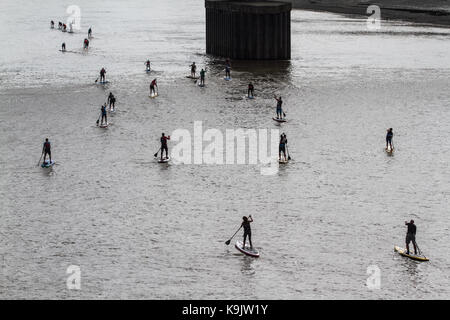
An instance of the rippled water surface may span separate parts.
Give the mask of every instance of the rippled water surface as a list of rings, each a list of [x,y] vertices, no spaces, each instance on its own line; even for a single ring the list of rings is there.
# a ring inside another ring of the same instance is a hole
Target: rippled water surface
[[[0,298],[154,298],[359,299],[450,298],[450,241],[447,203],[450,195],[450,123],[450,55],[450,29],[384,22],[380,31],[368,31],[365,21],[333,14],[292,11],[292,60],[288,62],[233,62],[232,81],[223,81],[224,59],[205,55],[204,2],[199,0],[137,1],[77,1],[81,11],[81,29],[69,34],[49,29],[49,20],[66,21],[66,9],[72,2],[3,0],[0,9],[0,42],[5,44],[0,53],[0,233]],[[202,121],[204,129],[266,128],[286,131],[292,161],[274,175],[264,176],[256,165],[160,165],[153,160],[161,131],[169,134],[177,129],[193,130],[194,121]],[[259,259],[248,258],[224,243],[237,228],[243,215],[253,214],[253,242],[262,255]],[[404,220],[413,218],[418,226],[417,242],[431,262],[419,264],[394,254],[393,245],[403,245],[405,233]],[[111,116],[108,131],[94,126],[102,104],[111,90],[117,98],[117,112]],[[49,136],[56,165],[51,171],[37,166],[44,138]],[[205,88],[200,88],[186,78],[192,61],[208,68]],[[271,118],[275,114],[273,93],[282,94],[289,122],[277,127]],[[81,291],[66,289],[66,268],[73,264],[81,267]],[[367,289],[367,268],[375,264],[381,271],[381,290]],[[383,151],[385,129],[394,127],[395,156],[390,157]],[[154,77],[158,78],[159,98],[148,99],[148,84]],[[102,87],[94,83],[100,68],[105,66],[110,84]],[[248,81],[254,81],[257,98],[251,102],[243,99]],[[89,52],[82,51],[82,42],[90,25],[94,31]],[[146,75],[144,61],[150,57],[154,71]],[[57,51],[63,41],[70,52]]]

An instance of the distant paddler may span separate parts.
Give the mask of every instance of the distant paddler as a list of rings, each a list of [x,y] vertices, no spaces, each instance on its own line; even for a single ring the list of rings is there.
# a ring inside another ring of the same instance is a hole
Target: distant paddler
[[[49,158],[49,163],[53,162],[52,161],[51,156],[51,145],[48,138],[46,138],[44,143],[43,145],[42,154],[44,155],[43,164],[44,166],[46,163],[46,157],[48,154]]]
[[[191,77],[195,78],[196,74],[196,67],[197,69],[195,62],[194,62],[190,65],[191,69]]]
[[[414,225],[414,220],[410,220],[410,222],[405,221],[405,225],[407,226],[406,243],[406,247],[407,251],[406,254],[410,255],[409,247],[409,243],[412,242],[414,247],[414,254],[417,255],[417,245],[415,239],[416,231],[417,229],[415,223]]]
[[[200,72],[200,85],[203,86],[205,85],[205,76],[206,70],[202,68]]]
[[[110,91],[107,101],[109,105],[109,109],[110,111],[114,111],[115,109],[115,105],[116,99],[114,95]]]
[[[253,222],[252,216],[250,214],[249,217],[243,216],[243,221],[241,225],[241,226],[244,230],[243,241],[243,246],[241,247],[245,248],[246,238],[248,237],[250,248],[253,249],[251,237],[251,228],[250,223]]]
[[[84,49],[87,50],[89,46],[89,41],[86,37],[84,40],[83,46],[84,44]]]
[[[290,156],[286,157],[287,140],[287,137],[285,133],[282,133],[280,136],[279,149],[279,161],[287,162],[289,157]],[[283,153],[283,155],[284,159],[281,158],[281,154]]]
[[[91,26],[88,31],[88,38],[91,38],[92,36],[92,31]]]
[[[62,47],[61,51],[64,52],[66,51],[66,46],[65,42],[62,43]]]
[[[230,61],[231,60],[227,59],[225,65],[225,73],[226,71],[225,79],[231,79],[231,72],[230,74],[231,66]]]
[[[153,79],[150,85],[150,97],[156,97],[157,95],[157,91],[155,90],[155,86],[157,90],[158,87],[157,84],[157,79],[155,79],[157,78]],[[152,94],[153,92],[153,96]]]
[[[248,98],[253,98],[254,96],[254,87],[252,83],[250,82],[248,86]]]
[[[161,149],[160,147],[161,153],[161,161],[163,161],[163,155],[165,150],[166,156],[164,159],[168,159],[169,158],[168,153],[168,148],[167,141],[170,140],[170,136],[165,136],[165,135],[163,132],[162,135],[160,139],[161,145]]]
[[[386,141],[386,150],[392,152],[393,150],[392,137],[393,139],[393,128],[389,128],[388,130],[387,128]]]
[[[145,62],[146,67],[146,71],[149,72],[151,69],[151,65],[150,67],[151,63],[149,59]]]
[[[276,112],[277,116],[277,119],[282,119],[283,117],[282,104],[283,103],[281,95],[278,99],[276,96],[276,94],[274,97],[277,102]]]

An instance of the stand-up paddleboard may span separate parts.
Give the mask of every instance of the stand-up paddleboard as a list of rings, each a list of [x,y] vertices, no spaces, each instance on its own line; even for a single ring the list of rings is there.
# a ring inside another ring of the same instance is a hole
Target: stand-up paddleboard
[[[246,95],[245,94],[244,99],[251,99],[249,100],[254,99],[254,96],[250,96]]]
[[[224,80],[229,81],[233,78],[230,77],[224,77]]]
[[[115,113],[116,111],[114,107],[113,109],[109,109],[110,114],[111,113]]]
[[[406,249],[396,246],[394,246],[394,251],[398,252],[401,255],[417,261],[429,261],[429,259],[424,256],[421,256],[413,254],[410,250],[410,252],[409,254],[405,253],[408,251]]]
[[[387,148],[385,148],[385,149],[388,154],[392,154],[394,150],[389,144]]]
[[[287,159],[280,159],[279,162],[279,164],[286,164],[290,161]]]
[[[66,50],[65,50],[60,49],[58,50],[64,53],[68,51]]]
[[[151,69],[146,69],[147,74],[148,73],[151,72]]]
[[[107,81],[100,81],[97,83],[102,84],[107,84],[110,82],[106,80]]]
[[[245,247],[243,247],[243,242],[239,240],[238,240],[235,245],[235,248],[241,252],[249,256],[254,257],[256,258],[260,256],[258,251],[254,248],[252,250],[247,242]]]
[[[186,78],[192,79],[196,80],[200,78],[199,76],[192,76],[188,75],[190,76],[186,76]]]
[[[151,95],[148,96],[151,98],[156,98],[158,95],[158,93]]]
[[[102,128],[108,128],[109,124],[108,123],[106,124],[100,124],[99,127]]]
[[[273,120],[279,123],[283,123],[287,121],[286,119],[282,119],[272,118]]]
[[[169,157],[165,157],[162,159],[159,157],[156,158],[156,159],[158,163],[167,163],[172,159]]]
[[[45,162],[41,164],[42,169],[43,168],[47,168],[52,167],[55,163],[55,161],[53,160],[49,161],[51,160],[45,160]]]
[[[205,84],[202,84],[199,82],[196,84],[200,87],[205,87]]]

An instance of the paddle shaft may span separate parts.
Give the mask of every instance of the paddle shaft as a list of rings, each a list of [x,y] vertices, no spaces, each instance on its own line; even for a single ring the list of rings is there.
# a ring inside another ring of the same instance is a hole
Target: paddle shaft
[[[39,164],[41,161],[42,157],[44,153],[44,151],[42,151],[40,158],[37,165],[39,165]]]
[[[226,243],[229,244],[234,237],[239,231],[242,227],[242,224],[239,228],[233,235]]]

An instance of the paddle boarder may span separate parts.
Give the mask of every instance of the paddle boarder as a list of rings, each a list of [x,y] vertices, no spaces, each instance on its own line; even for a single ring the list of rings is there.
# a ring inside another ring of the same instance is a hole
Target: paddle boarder
[[[387,128],[386,141],[386,149],[387,151],[389,144],[392,151],[393,149],[392,141],[393,135],[393,128],[389,128],[388,130]]]
[[[252,83],[250,82],[248,86],[248,97],[251,98],[249,97],[253,98],[254,96],[254,87]]]
[[[51,164],[51,145],[47,137],[43,145],[42,153],[44,154],[44,157],[43,164],[45,164],[46,160],[47,153],[49,156],[49,160]]]
[[[204,86],[205,82],[205,75],[206,71],[202,68],[200,72],[200,85]]]
[[[283,103],[281,95],[278,99],[275,95],[274,97],[277,102],[276,112],[277,114],[277,119],[282,119],[282,103]]]
[[[50,25],[51,23],[51,27],[53,30],[54,26],[54,22],[52,19],[51,21]]]
[[[116,99],[114,95],[110,91],[108,98],[108,102],[110,111],[115,110],[115,103]]]
[[[62,51],[65,52],[66,50],[66,45],[64,41],[62,44]]]
[[[288,160],[287,159],[286,156],[286,152],[287,138],[285,133],[283,133],[280,135],[279,150],[279,159],[281,162],[281,153],[283,153],[284,157],[284,161]]]
[[[84,49],[87,50],[89,46],[89,40],[85,38],[84,41]]]
[[[405,225],[407,226],[406,243],[407,254],[409,255],[409,243],[412,242],[414,247],[414,254],[417,255],[416,240],[415,242],[416,228],[417,230],[415,223],[414,225],[414,220],[410,220],[410,222],[405,221]]]
[[[107,119],[106,104],[105,104],[101,106],[101,124],[99,125],[103,125],[103,119],[105,119],[105,125],[107,125]]]
[[[150,71],[150,63],[151,65],[150,60],[148,60],[145,62],[146,68],[147,69],[145,70]]]
[[[88,38],[91,38],[92,36],[92,31],[91,26],[88,30]]]
[[[152,96],[152,91],[154,94],[155,97],[157,94],[155,90],[155,86],[156,88],[158,87],[157,84],[157,80],[156,78],[151,82],[150,87],[150,96]]]
[[[160,139],[161,145],[161,162],[163,159],[163,155],[164,151],[166,152],[166,156],[165,159],[168,159],[168,151],[167,140],[170,140],[170,136],[165,136],[165,135],[163,132],[162,135]]]
[[[247,235],[250,244],[250,248],[253,249],[251,238],[251,230],[250,223],[253,222],[252,216],[250,214],[249,217],[243,216],[243,221],[241,225],[241,228],[242,226],[244,230],[243,241],[243,248],[245,248],[245,246]]]
[[[194,61],[190,66],[191,68],[191,77],[195,77],[196,73],[196,65]]]
[[[229,59],[227,59],[226,61],[225,72],[226,70],[226,75],[225,77],[229,79],[231,78],[230,69],[231,69],[231,65]]]
[[[100,72],[100,82],[104,82],[106,81],[105,78],[106,71],[105,68],[102,68]]]

